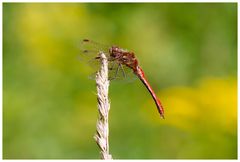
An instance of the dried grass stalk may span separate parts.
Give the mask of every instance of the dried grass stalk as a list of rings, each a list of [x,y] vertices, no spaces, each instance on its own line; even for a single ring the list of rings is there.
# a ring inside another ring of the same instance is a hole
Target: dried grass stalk
[[[109,131],[108,116],[110,108],[110,105],[108,97],[109,80],[108,79],[108,62],[106,57],[104,53],[100,52],[99,57],[100,55],[100,62],[101,64],[99,72],[96,75],[97,96],[98,106],[99,117],[98,117],[96,134],[95,134],[94,138],[100,149],[101,158],[107,160],[112,159],[112,157],[109,153],[109,143],[108,139],[109,135]]]

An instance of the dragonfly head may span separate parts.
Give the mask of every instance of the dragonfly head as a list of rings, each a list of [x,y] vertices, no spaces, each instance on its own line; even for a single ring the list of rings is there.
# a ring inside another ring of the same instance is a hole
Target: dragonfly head
[[[129,52],[128,51],[121,48],[117,46],[113,46],[109,49],[109,53],[110,53],[112,57],[119,57],[120,54],[120,56],[123,55],[123,53]]]
[[[120,48],[117,46],[113,46],[109,49],[109,53],[110,53],[112,57],[116,57],[120,52],[121,54],[121,48]]]

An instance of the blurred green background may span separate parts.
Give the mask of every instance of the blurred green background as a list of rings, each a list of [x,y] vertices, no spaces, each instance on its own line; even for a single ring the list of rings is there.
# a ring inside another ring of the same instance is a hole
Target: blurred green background
[[[3,3],[3,159],[100,159],[99,150],[93,138],[96,129],[97,111],[95,81],[87,78],[92,72],[91,68],[77,59],[80,41],[86,38],[106,44],[115,44],[135,52],[148,79],[161,100],[165,108],[165,120],[160,119],[157,110],[151,97],[140,81],[126,84],[117,82],[111,82],[109,96],[111,101],[110,122],[110,152],[115,159],[237,159],[237,3],[109,3]]]

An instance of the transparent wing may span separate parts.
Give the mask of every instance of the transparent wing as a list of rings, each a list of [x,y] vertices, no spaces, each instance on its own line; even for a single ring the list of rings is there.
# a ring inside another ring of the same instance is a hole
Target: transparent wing
[[[109,51],[108,53],[109,46],[98,43],[90,40],[85,39],[81,41],[79,48],[80,48],[80,52],[78,56],[78,58],[81,62],[85,62],[86,63],[90,66],[95,70],[98,70],[100,64],[99,61],[99,52],[104,52],[104,53],[108,58],[109,56]]]
[[[97,56],[99,52],[104,52],[107,56],[108,58],[109,56],[109,50],[110,46],[104,45],[87,39],[84,39],[80,44],[80,55],[83,57],[90,58],[90,59]]]
[[[135,81],[137,78],[137,76],[133,73],[132,69],[129,68],[125,66],[124,65],[121,69],[121,66],[117,66],[119,65],[115,62],[109,62],[109,69],[108,67],[109,71],[108,78],[110,81],[115,81],[122,82],[126,83]],[[95,80],[97,71],[93,73],[88,77],[88,78],[92,80]],[[112,65],[115,65],[113,68]]]
[[[92,41],[93,40],[84,39],[80,44],[80,53],[78,57],[79,60],[86,63],[92,67],[96,72],[99,70],[100,66],[99,54],[100,52],[104,52],[109,61],[109,66],[108,64],[109,70],[109,80],[118,80],[126,82],[129,82],[134,80],[137,78],[133,72],[132,69],[124,65],[118,63],[118,62],[111,59],[110,58],[109,50],[110,46],[105,45]],[[95,79],[95,77],[96,73],[93,74],[89,76],[90,79]]]
[[[114,80],[126,82],[130,82],[136,80],[137,78],[135,74],[134,75],[133,70],[125,65],[119,64],[119,63],[115,61],[113,62],[109,62],[109,80]]]

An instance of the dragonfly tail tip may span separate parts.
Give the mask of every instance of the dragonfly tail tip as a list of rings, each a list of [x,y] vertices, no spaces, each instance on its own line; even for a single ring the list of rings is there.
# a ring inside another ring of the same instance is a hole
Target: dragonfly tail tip
[[[164,114],[160,114],[160,117],[163,119],[165,119]]]

